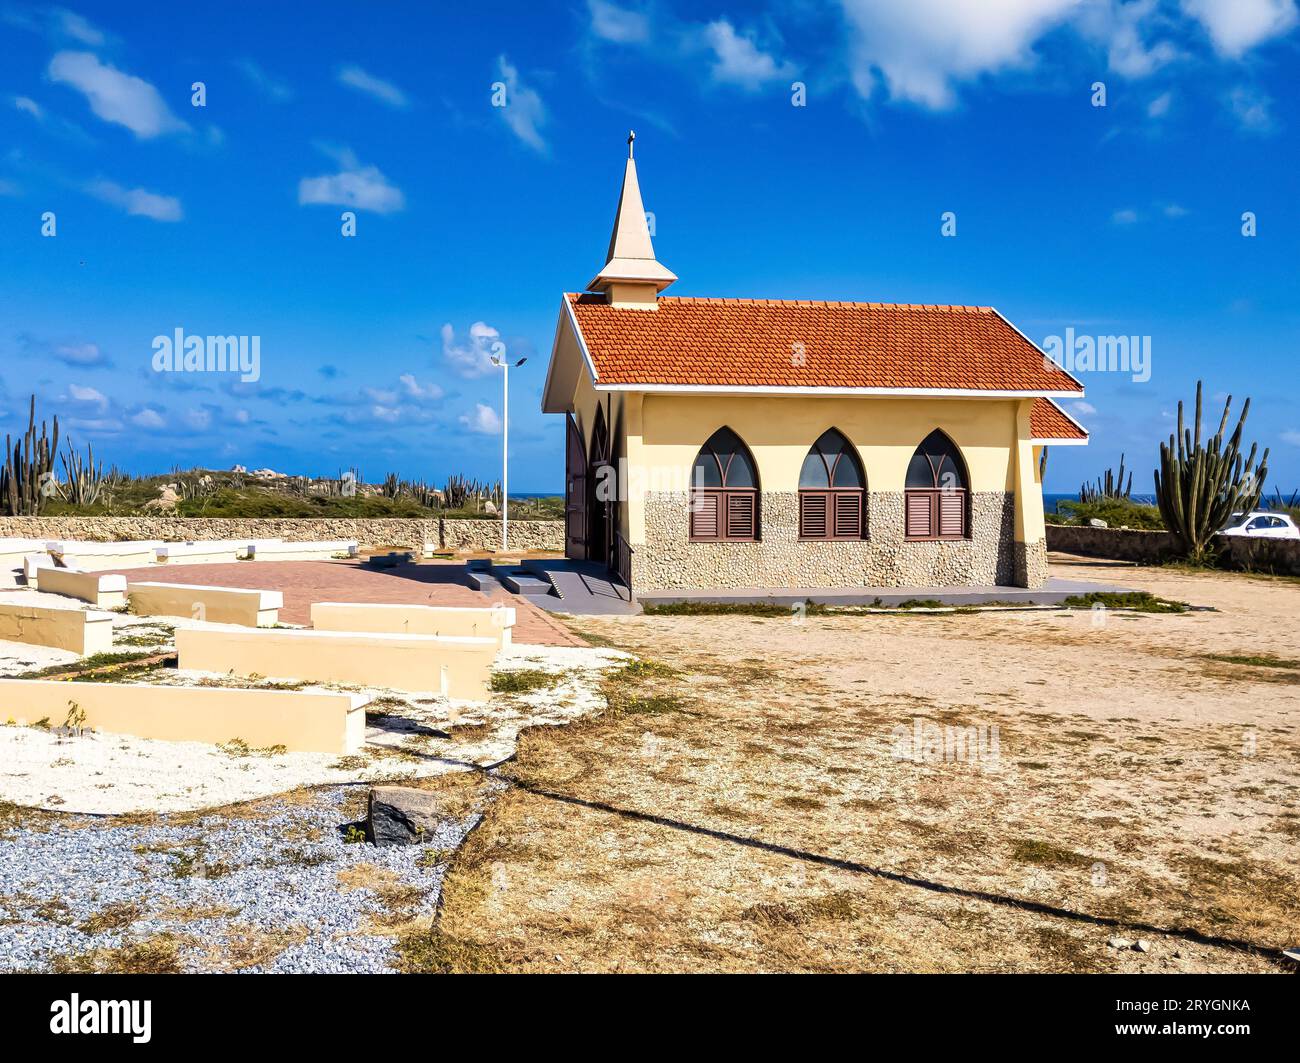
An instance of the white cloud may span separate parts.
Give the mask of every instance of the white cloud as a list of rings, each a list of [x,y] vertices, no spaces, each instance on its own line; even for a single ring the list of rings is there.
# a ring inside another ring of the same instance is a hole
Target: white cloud
[[[251,84],[273,101],[283,103],[294,97],[292,89],[287,83],[276,78],[269,74],[250,58],[243,58],[235,62],[235,66],[240,70]]]
[[[375,419],[385,423],[395,423],[400,419],[401,413],[399,409],[379,404],[377,404],[371,407],[371,414]]]
[[[1168,113],[1172,102],[1172,92],[1165,92],[1152,100],[1147,107],[1147,113],[1149,117],[1156,118],[1162,117]]]
[[[132,215],[148,217],[156,221],[169,222],[181,221],[183,215],[182,206],[177,198],[148,191],[142,188],[128,189],[108,179],[100,179],[85,185],[85,191],[92,196],[117,207]]]
[[[1242,85],[1234,88],[1228,93],[1227,104],[1230,111],[1242,128],[1248,132],[1264,134],[1269,133],[1273,128],[1271,109],[1272,100],[1268,95],[1259,90]]]
[[[326,151],[337,159],[341,168],[340,173],[300,179],[298,201],[300,205],[322,204],[343,206],[385,214],[403,210],[405,205],[404,194],[375,166],[361,166],[355,155],[348,148],[340,151]]]
[[[1109,68],[1125,78],[1144,78],[1179,57],[1179,50],[1168,41],[1146,42],[1151,33],[1150,26],[1164,26],[1159,17],[1157,0],[1085,0],[1073,15],[1078,30],[1087,39],[1106,47]]]
[[[419,401],[435,401],[442,398],[444,393],[441,387],[432,383],[425,385],[420,384],[413,374],[405,373],[400,376],[399,380],[405,396],[411,399]]]
[[[1087,402],[1080,401],[1072,404],[1072,410],[1080,416],[1089,416],[1097,413],[1096,408]]]
[[[493,435],[500,434],[502,429],[502,423],[500,417],[491,406],[476,402],[475,413],[463,415],[459,418],[460,424],[475,434]]]
[[[1231,58],[1238,58],[1260,43],[1289,31],[1296,26],[1298,13],[1295,0],[1182,0],[1183,11],[1203,24],[1217,52]]]
[[[62,8],[55,8],[50,12],[57,27],[64,35],[89,46],[98,47],[106,43],[107,38],[104,32],[99,29],[82,16]]]
[[[390,82],[369,73],[356,64],[349,64],[340,68],[337,73],[337,79],[340,83],[367,94],[391,107],[403,109],[409,106],[409,99],[403,91]]]
[[[53,355],[66,364],[84,366],[101,365],[107,363],[107,357],[101,349],[96,344],[88,342],[60,344],[53,349]]]
[[[398,393],[396,389],[390,388],[364,387],[362,392],[366,399],[374,403],[391,406],[396,404],[398,400]]]
[[[106,410],[109,404],[107,397],[95,388],[82,386],[75,384],[69,384],[68,393],[71,399],[76,402],[94,405],[101,413]]]
[[[95,55],[87,52],[62,51],[55,54],[48,67],[48,75],[53,81],[69,85],[85,95],[93,112],[102,120],[122,125],[129,129],[139,138],[148,139],[171,132],[190,128],[172,113],[163,98],[152,84],[101,62]]]
[[[1281,432],[1281,437],[1283,441],[1291,445],[1300,446],[1300,430],[1288,429]]]
[[[719,19],[708,24],[703,31],[703,38],[715,56],[711,71],[714,81],[733,84],[752,90],[758,89],[768,82],[787,79],[793,75],[795,67],[761,50],[752,36],[739,34],[727,19]]]
[[[141,429],[154,430],[165,427],[165,422],[162,416],[155,410],[151,408],[144,408],[129,418],[130,422]]]
[[[87,143],[91,138],[77,125],[53,114],[32,98],[25,96],[12,96],[15,109],[30,116],[49,131],[66,139],[72,139]]]
[[[524,85],[520,78],[517,68],[512,65],[504,54],[498,57],[499,78],[506,88],[504,106],[496,107],[504,122],[521,141],[538,151],[545,153],[548,149],[540,130],[547,122],[546,108],[539,94],[533,89]]]
[[[879,71],[891,97],[938,109],[950,108],[955,102],[954,83],[1010,66],[1022,65],[1029,60],[1031,45],[1041,33],[1064,20],[1077,7],[1077,0],[911,0],[903,4],[892,0],[840,0],[849,26],[852,82],[865,99],[873,93]]]
[[[18,110],[29,114],[39,121],[43,121],[45,116],[44,109],[35,101],[25,96],[14,96],[13,101],[15,106]]]
[[[604,0],[588,0],[588,9],[591,20],[591,30],[598,38],[615,43],[643,43],[649,39],[650,33],[649,21],[645,14],[637,11],[625,9]]]
[[[187,410],[184,416],[187,426],[196,431],[205,431],[211,427],[212,421],[212,415],[209,410],[200,408],[192,408]]]
[[[476,321],[470,327],[467,340],[461,341],[456,336],[451,323],[444,323],[441,329],[442,351],[444,359],[458,375],[471,378],[484,375],[493,368],[490,360],[494,344],[499,341],[500,334],[498,330],[482,321]]]
[[[1162,210],[1165,216],[1169,218],[1180,218],[1186,216],[1189,212],[1187,208],[1175,203],[1168,203],[1163,205]]]
[[[1139,220],[1139,216],[1136,210],[1130,208],[1116,209],[1112,214],[1111,220],[1114,224],[1121,225],[1130,225],[1135,223]]]

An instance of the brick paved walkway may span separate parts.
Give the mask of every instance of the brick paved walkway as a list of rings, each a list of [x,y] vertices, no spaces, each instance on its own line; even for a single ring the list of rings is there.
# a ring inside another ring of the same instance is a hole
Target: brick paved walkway
[[[500,601],[517,609],[517,624],[513,633],[515,642],[557,646],[580,646],[587,645],[552,616],[518,596],[502,592],[489,596],[467,586],[464,564],[438,562],[404,565],[379,571],[354,561],[309,561],[247,562],[224,564],[153,566],[119,571],[131,582],[160,582],[282,591],[284,602],[279,618],[286,623],[310,624],[310,603],[327,601],[369,603],[392,603],[458,606],[480,606]]]

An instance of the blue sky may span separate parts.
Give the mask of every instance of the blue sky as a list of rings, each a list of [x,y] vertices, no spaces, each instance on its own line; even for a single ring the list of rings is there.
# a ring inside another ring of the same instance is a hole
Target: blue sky
[[[841,3],[498,3],[459,14],[416,3],[266,3],[232,16],[223,5],[88,3],[51,7],[0,1],[0,432],[25,426],[27,394],[106,459],[140,472],[202,463],[331,475],[356,464],[367,478],[498,473],[501,378],[484,363],[492,342],[529,363],[511,377],[512,484],[521,491],[562,488],[562,424],[537,411],[561,291],[579,289],[602,266],[630,127],[660,259],[681,277],[669,294],[994,304],[1035,341],[1074,334],[1150,337],[1150,374],[1082,372],[1088,397],[1070,408],[1094,434],[1089,448],[1056,448],[1049,461],[1048,490],[1069,491],[1126,452],[1144,492],[1175,406],[1204,377],[1208,393],[1254,397],[1247,436],[1273,448],[1271,484],[1300,485],[1300,415],[1295,405],[1300,226],[1297,204],[1297,14],[1295,0],[845,0]],[[153,337],[184,332],[260,337],[260,379],[152,371]],[[356,213],[356,236],[340,235],[346,210]],[[956,236],[940,235],[944,212],[955,214]],[[1253,213],[1257,236],[1242,236],[1244,212]],[[193,83],[203,82],[206,106],[193,106]]]

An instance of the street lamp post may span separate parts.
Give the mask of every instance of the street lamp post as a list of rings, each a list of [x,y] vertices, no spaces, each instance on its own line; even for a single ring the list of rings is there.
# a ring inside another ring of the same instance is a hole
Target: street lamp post
[[[511,363],[496,355],[491,355],[492,364],[503,369],[503,416],[502,420],[503,430],[502,519],[502,540],[501,547],[503,554],[508,548],[508,379]],[[523,357],[512,364],[515,369],[526,363],[527,358]]]

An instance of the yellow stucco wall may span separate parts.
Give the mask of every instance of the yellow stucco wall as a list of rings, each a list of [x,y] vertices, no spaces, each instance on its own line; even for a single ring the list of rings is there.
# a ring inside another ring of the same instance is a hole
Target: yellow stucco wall
[[[782,396],[712,396],[649,393],[639,397],[640,418],[630,418],[628,440],[630,481],[639,476],[654,490],[684,490],[699,447],[719,428],[727,425],[744,440],[756,460],[763,492],[797,491],[801,466],[813,442],[830,426],[842,432],[858,450],[871,492],[903,492],[907,467],[917,446],[935,427],[947,433],[960,449],[967,467],[972,492],[1017,492],[1024,467],[1026,495],[1037,496],[1036,520],[1031,496],[1020,541],[1035,541],[1042,537],[1041,495],[1031,472],[1033,459],[1028,430],[1029,400]],[[627,502],[631,543],[644,542],[644,501],[634,489]]]

